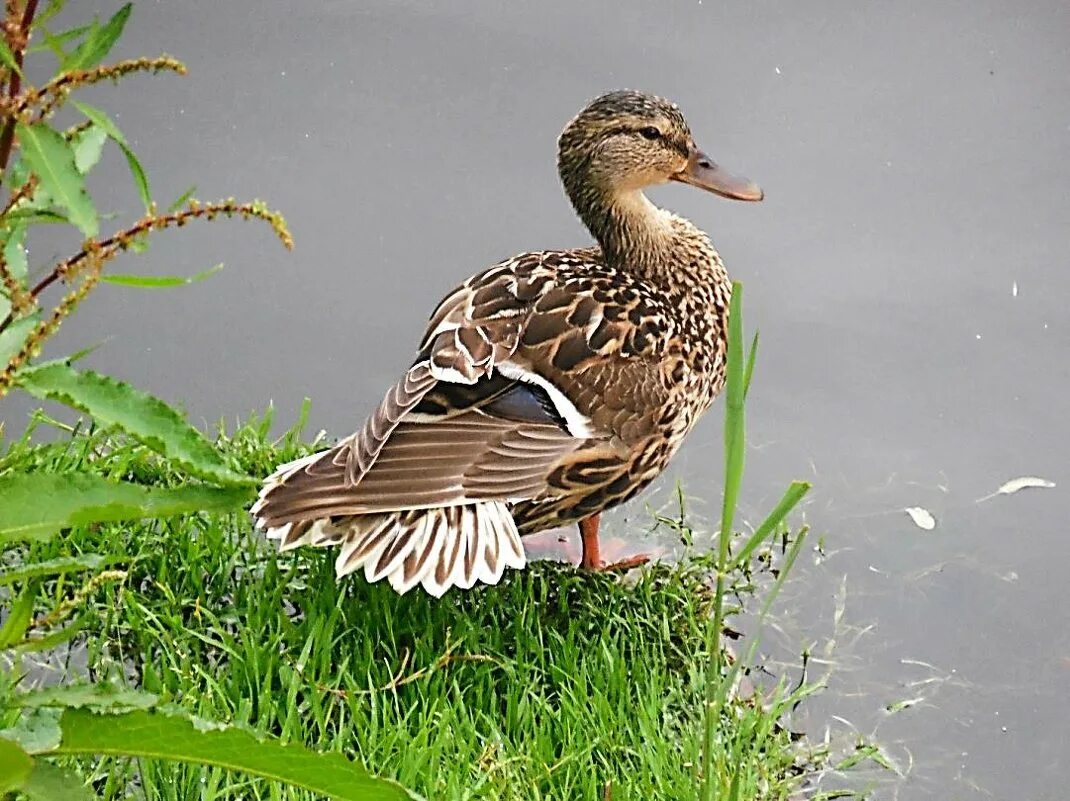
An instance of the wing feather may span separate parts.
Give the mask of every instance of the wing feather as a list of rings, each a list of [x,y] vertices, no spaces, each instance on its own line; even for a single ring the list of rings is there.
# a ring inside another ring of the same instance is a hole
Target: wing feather
[[[524,254],[476,276],[445,298],[432,316],[415,363],[391,389],[358,432],[329,451],[281,467],[268,481],[254,509],[262,525],[273,528],[305,519],[457,506],[485,500],[518,501],[555,491],[553,476],[561,476],[560,465],[593,441],[616,441],[620,447],[646,433],[634,420],[636,412],[612,393],[622,380],[648,408],[665,402],[664,326],[653,322],[659,312],[642,307],[643,298],[657,295],[626,285],[631,279],[604,266],[596,249]],[[436,520],[423,537],[404,542],[406,550],[375,555],[390,562],[383,567],[363,553],[358,560],[375,573],[417,561],[413,556],[431,547],[441,522]],[[483,543],[474,540],[464,545],[464,552],[482,553]],[[479,531],[477,523],[460,518],[445,521]],[[475,580],[468,570],[460,569],[458,581]],[[456,554],[445,554],[452,570]]]

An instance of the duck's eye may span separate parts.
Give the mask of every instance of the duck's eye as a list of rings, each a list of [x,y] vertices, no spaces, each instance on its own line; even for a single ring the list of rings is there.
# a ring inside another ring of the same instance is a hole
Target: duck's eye
[[[652,141],[661,138],[661,132],[657,127],[651,126],[640,129],[639,133],[645,138]]]

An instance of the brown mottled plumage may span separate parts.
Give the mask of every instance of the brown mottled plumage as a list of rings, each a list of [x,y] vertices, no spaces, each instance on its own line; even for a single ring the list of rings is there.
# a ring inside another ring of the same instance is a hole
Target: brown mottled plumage
[[[730,280],[708,237],[688,221],[653,206],[641,192],[647,186],[675,179],[737,199],[761,200],[759,188],[724,172],[696,148],[683,116],[673,103],[641,93],[621,90],[597,98],[567,125],[559,140],[559,174],[577,213],[599,243],[599,247],[523,253],[477,274],[446,296],[432,315],[415,361],[359,431],[329,450],[282,466],[267,481],[252,512],[284,550],[303,544],[341,546],[336,568],[340,577],[362,566],[368,581],[386,578],[401,593],[419,584],[433,594],[499,580],[505,568],[524,566],[522,535],[581,520],[585,546],[596,551],[597,514],[634,496],[659,474],[724,384]],[[584,555],[587,566],[597,567],[597,553]]]

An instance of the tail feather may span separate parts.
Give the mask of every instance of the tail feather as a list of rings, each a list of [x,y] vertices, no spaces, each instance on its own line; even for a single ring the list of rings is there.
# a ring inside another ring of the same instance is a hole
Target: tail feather
[[[285,551],[304,545],[321,546],[341,545],[336,562],[336,575],[341,578],[362,568],[368,582],[386,579],[397,592],[405,593],[418,585],[437,598],[453,586],[466,590],[478,582],[497,584],[507,568],[523,568],[526,560],[520,536],[508,506],[498,500],[452,506],[299,521],[267,529],[267,536],[279,542],[280,550]]]

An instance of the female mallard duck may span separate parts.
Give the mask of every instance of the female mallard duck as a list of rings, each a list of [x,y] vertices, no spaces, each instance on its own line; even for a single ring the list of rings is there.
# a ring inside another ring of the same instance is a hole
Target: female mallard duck
[[[521,536],[578,521],[583,541],[582,566],[601,569],[597,535],[600,512],[632,498],[657,476],[724,384],[730,280],[707,235],[687,220],[655,207],[643,194],[644,187],[676,180],[731,198],[758,202],[764,195],[755,184],[727,173],[696,147],[684,117],[673,103],[634,91],[616,91],[595,99],[568,124],[559,138],[558,170],[570,201],[600,247],[522,253],[472,277],[443,300],[432,315],[415,361],[358,432],[326,451],[280,466],[267,481],[253,510],[259,525],[286,550],[305,544],[342,546],[335,565],[339,578],[362,566],[369,582],[385,578],[402,594],[418,584],[437,597],[451,587],[498,582],[505,569],[526,564]]]

